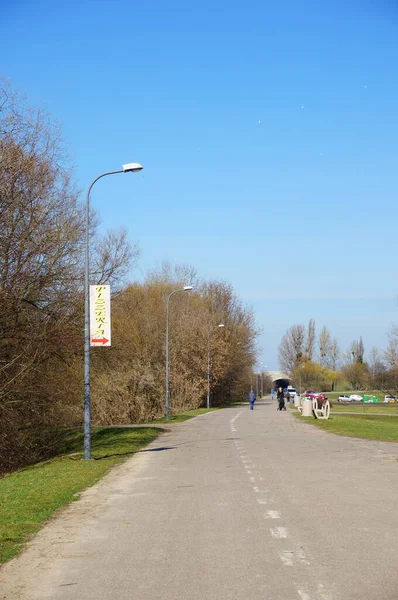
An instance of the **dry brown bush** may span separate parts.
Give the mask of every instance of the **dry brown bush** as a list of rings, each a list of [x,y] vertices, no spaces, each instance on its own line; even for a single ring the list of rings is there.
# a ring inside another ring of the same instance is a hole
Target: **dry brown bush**
[[[57,123],[43,110],[30,107],[25,99],[6,82],[0,81],[0,468],[1,473],[49,456],[56,450],[56,428],[81,424],[83,416],[83,256],[85,225],[84,215]],[[159,271],[150,274],[145,282],[124,286],[124,277],[139,253],[137,247],[129,245],[126,231],[110,232],[99,242],[96,216],[92,213],[90,223],[91,283],[108,283],[112,285],[113,347],[92,349],[92,396],[93,422],[105,424],[138,422],[161,416],[164,410],[165,384],[165,313],[167,296],[174,289],[188,283],[195,286],[196,293],[175,294],[170,303],[170,405],[173,413],[205,404],[207,387],[207,339],[211,330],[211,401],[213,405],[240,399],[246,391],[254,361],[255,324],[251,311],[243,307],[230,285],[224,282],[201,282],[193,268],[184,266],[172,269],[166,265]],[[225,329],[215,330],[218,323],[224,323]]]

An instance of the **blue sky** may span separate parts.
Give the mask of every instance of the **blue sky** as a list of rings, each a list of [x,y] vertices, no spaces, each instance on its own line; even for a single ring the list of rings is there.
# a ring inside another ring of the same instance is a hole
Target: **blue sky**
[[[261,329],[259,362],[277,368],[277,345],[288,326],[315,318],[319,330],[325,323],[344,347],[362,334],[366,348],[386,346],[389,326],[398,319],[397,229],[398,89],[398,9],[394,0],[358,1],[209,2],[189,3],[180,1],[132,3],[88,0],[63,3],[3,0],[0,27],[0,71],[26,92],[32,104],[44,104],[63,125],[64,136],[72,153],[79,185],[84,191],[95,175],[134,160],[145,165],[142,174],[108,177],[94,187],[92,199],[105,227],[127,226],[131,239],[139,242],[142,254],[136,278],[165,261],[193,264],[203,277],[228,280],[256,314]]]

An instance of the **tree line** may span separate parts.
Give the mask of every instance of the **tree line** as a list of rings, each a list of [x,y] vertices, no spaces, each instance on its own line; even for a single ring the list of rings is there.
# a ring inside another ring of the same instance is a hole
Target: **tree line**
[[[317,335],[315,321],[311,318],[308,325],[298,324],[290,326],[283,336],[278,348],[279,361],[281,369],[287,372],[296,385],[305,388],[315,387],[323,391],[332,391],[338,382],[347,381],[352,389],[373,390],[378,390],[398,396],[398,325],[393,326],[388,335],[388,345],[384,351],[380,351],[374,346],[366,358],[362,337],[352,342],[345,352],[341,351],[337,340],[324,325]]]
[[[0,472],[6,472],[52,454],[57,444],[57,428],[80,425],[83,419],[83,324],[85,219],[83,208],[59,125],[45,110],[30,106],[27,100],[6,81],[0,80],[0,450]],[[174,412],[204,405],[207,388],[207,344],[210,331],[212,403],[239,400],[249,380],[255,358],[256,327],[252,311],[243,305],[230,285],[223,281],[204,281],[189,267],[170,268],[166,265],[147,276],[143,282],[129,282],[127,277],[139,259],[139,245],[129,243],[127,230],[122,229],[100,236],[98,215],[92,209],[89,230],[91,251],[90,284],[111,284],[112,298],[112,348],[92,349],[92,424],[132,423],[158,417],[163,414],[165,389],[165,315],[167,294],[181,285],[194,285],[195,293],[175,294],[170,305],[170,405]],[[211,331],[221,321],[225,326],[221,331]]]

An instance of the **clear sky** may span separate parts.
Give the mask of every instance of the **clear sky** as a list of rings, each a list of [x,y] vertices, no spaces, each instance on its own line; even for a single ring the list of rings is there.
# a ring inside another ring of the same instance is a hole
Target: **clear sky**
[[[314,317],[319,328],[325,323],[344,347],[362,334],[367,352],[373,345],[386,346],[389,326],[398,319],[397,227],[398,143],[398,6],[395,0],[349,0],[213,1],[123,2],[119,0],[69,0],[63,3],[46,0],[2,0],[0,22],[0,71],[27,93],[31,104],[44,104],[61,123],[76,166],[77,180],[83,191],[97,174],[135,160],[145,165],[142,174],[109,177],[98,183],[91,197],[106,227],[126,226],[143,251],[135,279],[164,260],[195,265],[202,277],[228,280],[247,304],[253,307],[262,330],[259,361],[271,369],[278,367],[277,348],[285,329]]]

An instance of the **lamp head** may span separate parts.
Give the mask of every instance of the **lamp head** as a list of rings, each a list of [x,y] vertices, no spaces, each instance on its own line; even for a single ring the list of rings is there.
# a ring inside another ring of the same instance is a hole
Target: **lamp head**
[[[222,328],[226,326],[224,324],[220,324],[219,323],[218,328]]]
[[[189,291],[193,289],[193,287],[191,286],[184,286],[184,291]]]
[[[123,172],[138,172],[142,170],[143,168],[143,166],[139,163],[129,163],[122,165]]]

